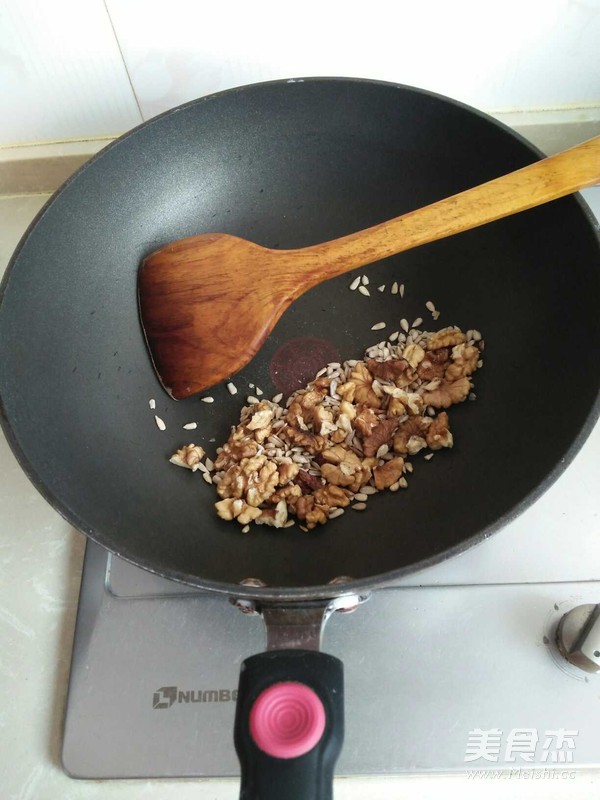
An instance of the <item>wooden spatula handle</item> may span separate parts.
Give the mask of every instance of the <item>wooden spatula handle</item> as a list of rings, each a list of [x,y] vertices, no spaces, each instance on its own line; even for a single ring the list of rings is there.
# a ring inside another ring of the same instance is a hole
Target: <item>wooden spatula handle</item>
[[[462,232],[550,201],[600,182],[600,136],[561,153],[547,158],[514,172],[399,217],[347,236],[304,249],[304,255],[313,254],[324,269],[328,278],[418,246]]]

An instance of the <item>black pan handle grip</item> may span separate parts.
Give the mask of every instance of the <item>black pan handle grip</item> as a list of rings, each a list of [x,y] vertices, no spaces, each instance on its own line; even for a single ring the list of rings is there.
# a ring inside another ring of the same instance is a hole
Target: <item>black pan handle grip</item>
[[[246,659],[241,667],[234,733],[235,745],[241,767],[241,783],[240,800],[331,800],[333,792],[333,774],[335,763],[342,747],[344,732],[343,665],[339,659],[321,652],[301,650],[281,650],[262,653]]]

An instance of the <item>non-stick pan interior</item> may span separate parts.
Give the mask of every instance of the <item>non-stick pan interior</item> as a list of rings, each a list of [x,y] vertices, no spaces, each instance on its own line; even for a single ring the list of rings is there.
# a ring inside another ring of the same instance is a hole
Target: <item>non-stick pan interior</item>
[[[363,580],[406,569],[489,534],[547,486],[571,458],[596,417],[600,372],[596,355],[600,347],[600,253],[597,235],[583,204],[574,196],[366,268],[372,288],[386,283],[386,292],[372,291],[370,299],[347,289],[354,275],[333,280],[307,293],[286,313],[258,357],[234,379],[240,393],[232,397],[222,385],[211,390],[213,405],[192,398],[177,404],[162,391],[151,366],[138,319],[135,276],[142,257],[168,241],[206,231],[230,232],[271,247],[297,247],[339,236],[418,207],[534,161],[538,156],[529,145],[489,118],[447,99],[406,87],[358,80],[309,79],[258,85],[202,99],[150,121],[105,150],[54,196],[28,233],[8,270],[0,312],[0,383],[5,429],[21,463],[48,499],[79,528],[110,549],[143,566],[198,585],[218,586],[257,576],[273,587],[316,587],[342,574]],[[477,400],[449,410],[456,446],[426,462],[418,456],[408,490],[374,498],[365,513],[352,512],[310,533],[261,527],[244,536],[237,525],[219,520],[214,512],[215,492],[199,476],[168,464],[169,454],[191,439],[212,452],[226,437],[253,382],[268,396],[293,387],[328,361],[360,357],[365,347],[381,338],[370,326],[384,320],[389,332],[421,315],[430,329],[449,324],[480,329],[486,339],[485,366],[476,376]],[[443,315],[436,324],[424,307],[431,299]],[[388,291],[393,280],[406,284],[404,299]],[[154,413],[166,421],[166,432],[156,428]],[[181,427],[194,420],[199,427],[190,434]]]

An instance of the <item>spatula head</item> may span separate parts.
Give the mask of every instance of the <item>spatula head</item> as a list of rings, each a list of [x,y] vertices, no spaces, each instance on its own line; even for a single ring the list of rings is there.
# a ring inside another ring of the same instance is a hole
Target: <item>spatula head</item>
[[[227,234],[207,234],[180,240],[166,246],[146,258],[138,272],[138,290],[141,321],[155,369],[164,388],[174,399],[181,399],[202,391],[233,375],[253,358],[285,309],[303,290],[301,273],[280,264],[283,251],[274,251]]]

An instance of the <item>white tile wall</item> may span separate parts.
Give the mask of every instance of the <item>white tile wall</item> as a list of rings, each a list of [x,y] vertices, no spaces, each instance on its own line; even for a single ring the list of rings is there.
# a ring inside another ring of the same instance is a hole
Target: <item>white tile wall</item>
[[[0,145],[19,143],[92,137],[118,134],[141,121],[140,113],[103,0],[0,0]]]
[[[438,91],[489,111],[600,105],[600,0],[369,0],[304,0],[296,4],[270,0],[231,0],[219,3],[202,0],[104,0],[74,0],[0,0],[0,143],[106,135],[128,129],[142,117],[147,118],[184,101],[225,88],[250,82],[293,76],[338,75],[371,77],[411,84]]]
[[[186,0],[106,0],[144,117],[149,117],[176,104],[210,92],[253,81],[303,75],[343,75],[372,77],[411,84],[441,92],[487,110],[561,106],[600,102],[600,0],[391,0],[345,0],[305,0],[294,4],[273,0],[233,0],[209,3]]]

